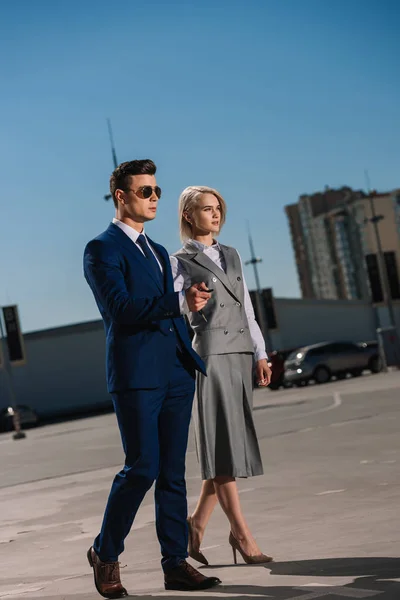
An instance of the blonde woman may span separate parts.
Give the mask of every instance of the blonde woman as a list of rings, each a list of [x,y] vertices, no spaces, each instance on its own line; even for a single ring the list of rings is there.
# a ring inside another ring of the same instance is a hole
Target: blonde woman
[[[246,563],[263,563],[273,560],[261,552],[249,529],[241,509],[236,479],[263,474],[262,462],[252,416],[252,368],[254,355],[258,384],[264,386],[269,385],[271,373],[266,360],[265,344],[260,330],[255,320],[253,308],[243,274],[241,260],[236,249],[220,244],[216,239],[226,219],[226,202],[216,190],[203,186],[190,186],[183,191],[179,200],[179,217],[181,237],[184,245],[171,259],[175,291],[185,290],[194,284],[203,284],[203,289],[212,290],[211,298],[200,313],[188,312],[188,319],[194,332],[193,347],[206,363],[207,377],[199,374],[193,414],[197,452],[200,464],[203,482],[200,496],[196,509],[188,519],[189,531],[189,555],[203,564],[209,564],[200,548],[205,529],[215,506],[219,502],[230,523],[229,541],[236,564],[236,551],[239,551]]]

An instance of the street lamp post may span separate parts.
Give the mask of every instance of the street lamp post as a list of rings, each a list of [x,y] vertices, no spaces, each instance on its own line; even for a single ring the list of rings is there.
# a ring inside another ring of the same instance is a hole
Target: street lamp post
[[[251,256],[250,260],[246,261],[245,265],[253,264],[254,275],[256,284],[256,304],[260,327],[266,344],[266,348],[268,355],[272,350],[272,345],[268,325],[263,297],[257,265],[262,262],[262,258],[255,256],[253,242],[250,231],[248,235]]]
[[[376,214],[374,199],[370,189],[368,172],[365,170],[365,176],[367,184],[367,191],[369,199],[371,214],[371,218],[367,220],[372,223],[373,226],[377,249],[377,258],[382,287],[383,298],[388,310],[390,326],[396,329],[396,320],[394,312],[390,289],[384,257],[378,223],[385,217]]]
[[[118,165],[118,164],[113,136],[113,134],[110,119],[107,119],[107,123],[110,142],[114,169],[116,169]],[[111,194],[107,194],[104,196],[104,200],[108,201],[112,198]]]
[[[0,313],[0,345],[2,346],[3,368],[6,384],[8,388],[10,402],[10,406],[7,411],[12,415],[14,430],[13,439],[17,440],[26,438],[26,434],[21,430],[20,416],[16,398],[12,374],[12,367],[8,355],[8,350],[5,343],[6,337],[3,327],[2,318]]]

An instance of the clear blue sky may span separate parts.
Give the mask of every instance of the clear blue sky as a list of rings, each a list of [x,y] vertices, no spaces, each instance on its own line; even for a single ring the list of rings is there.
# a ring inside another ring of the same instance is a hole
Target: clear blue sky
[[[365,187],[363,171],[368,167],[373,187],[382,190],[399,187],[400,46],[399,42],[400,6],[398,0],[174,0],[113,2],[101,0],[3,0],[0,4],[0,169],[1,173],[0,304],[18,303],[23,327],[27,331],[98,318],[98,312],[82,273],[82,254],[85,242],[105,229],[113,215],[113,205],[103,200],[112,166],[105,118],[112,119],[118,160],[152,157],[158,165],[158,181],[164,191],[157,219],[146,228],[149,235],[173,252],[179,247],[176,218],[178,193],[187,185],[202,184],[218,188],[228,201],[228,220],[220,240],[237,247],[245,261],[249,255],[244,221],[250,221],[257,253],[264,258],[260,273],[263,286],[272,286],[276,296],[299,296],[299,288],[283,205],[295,202],[300,194],[345,184],[359,188]],[[255,284],[250,266],[245,273],[250,288]]]

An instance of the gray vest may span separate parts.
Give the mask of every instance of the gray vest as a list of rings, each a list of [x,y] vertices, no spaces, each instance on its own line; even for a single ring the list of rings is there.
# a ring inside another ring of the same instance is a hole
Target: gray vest
[[[196,252],[192,245],[187,245],[173,255],[180,261],[191,280],[192,285],[196,283],[205,282],[208,288],[214,290],[209,301],[202,312],[207,321],[198,313],[189,313],[189,322],[194,332],[193,349],[201,356],[232,353],[253,353],[254,349],[244,307],[244,294],[243,277],[240,259],[236,249],[224,245],[220,245],[226,264],[226,273],[201,251]]]

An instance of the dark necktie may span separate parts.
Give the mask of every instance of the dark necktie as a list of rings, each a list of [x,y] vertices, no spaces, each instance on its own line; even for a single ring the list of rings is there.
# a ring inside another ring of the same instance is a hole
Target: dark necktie
[[[148,261],[150,267],[156,276],[162,287],[164,287],[163,280],[163,276],[159,265],[155,257],[148,244],[144,235],[141,233],[137,239],[137,243],[141,248],[145,256]]]

